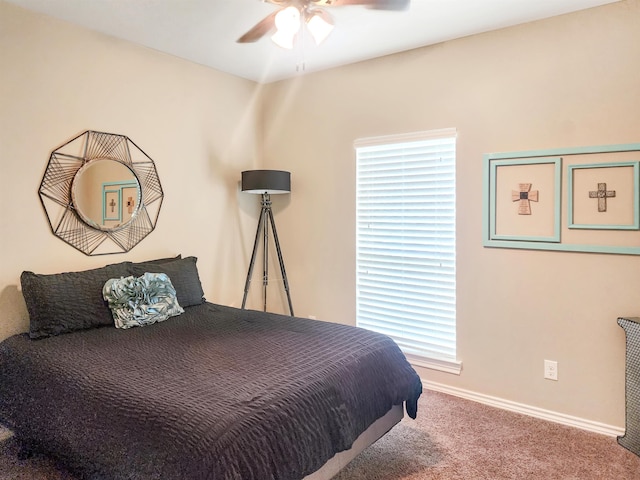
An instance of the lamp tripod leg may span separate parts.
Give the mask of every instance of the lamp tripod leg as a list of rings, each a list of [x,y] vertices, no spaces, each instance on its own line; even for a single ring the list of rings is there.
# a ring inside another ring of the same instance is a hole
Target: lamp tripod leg
[[[295,316],[294,315],[290,293],[289,286],[284,263],[279,242],[273,214],[270,208],[268,212],[268,214],[272,230],[280,267],[281,272],[283,280],[285,290],[287,297],[290,314],[291,316]]]
[[[267,312],[268,277],[268,225],[266,219],[267,215],[271,210],[269,206],[263,206],[261,214],[263,218],[263,274],[262,278],[263,292],[263,311]]]
[[[257,251],[260,239],[260,234],[261,230],[265,225],[264,219],[265,215],[261,212],[257,228],[256,233],[251,259],[245,283],[244,294],[241,308],[244,309],[245,307],[252,276]]]

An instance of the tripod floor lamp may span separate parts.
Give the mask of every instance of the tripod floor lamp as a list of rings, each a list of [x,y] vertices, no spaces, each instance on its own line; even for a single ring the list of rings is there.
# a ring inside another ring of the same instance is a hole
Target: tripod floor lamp
[[[271,206],[270,194],[284,194],[290,192],[290,172],[275,170],[250,170],[242,172],[242,191],[244,192],[262,195],[262,207],[257,229],[250,263],[245,284],[244,294],[241,308],[244,310],[249,290],[259,244],[262,243],[263,247],[263,308],[266,312],[267,304],[268,266],[269,227],[271,227],[285,290],[287,297],[290,315],[294,316],[287,277]]]

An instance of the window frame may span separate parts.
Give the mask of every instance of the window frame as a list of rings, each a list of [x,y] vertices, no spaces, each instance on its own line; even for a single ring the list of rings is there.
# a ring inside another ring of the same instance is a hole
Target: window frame
[[[456,252],[455,227],[456,217],[455,208],[456,200],[455,189],[456,185],[455,172],[457,161],[456,147],[457,133],[455,128],[442,129],[404,134],[373,137],[358,139],[354,143],[356,166],[356,325],[362,326],[360,320],[360,297],[361,282],[360,264],[361,236],[359,232],[361,217],[361,191],[360,186],[361,178],[360,171],[362,164],[360,153],[370,147],[382,147],[389,146],[389,151],[403,144],[409,145],[443,139],[452,139],[454,148],[452,161],[453,175],[453,236],[453,293],[453,354],[440,357],[417,355],[407,351],[405,355],[412,365],[418,366],[454,374],[460,374],[463,365],[457,358],[456,306],[455,265]]]

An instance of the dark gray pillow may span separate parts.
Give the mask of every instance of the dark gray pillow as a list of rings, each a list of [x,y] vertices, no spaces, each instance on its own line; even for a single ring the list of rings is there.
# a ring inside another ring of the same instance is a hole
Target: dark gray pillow
[[[131,275],[140,276],[146,273],[164,273],[168,275],[171,282],[176,291],[178,302],[183,308],[204,303],[205,299],[196,264],[198,258],[192,256],[184,258],[178,259],[164,263],[148,262],[135,263],[131,265],[132,270]]]
[[[135,266],[139,266],[146,267],[147,265],[151,265],[160,264],[171,262],[181,259],[181,254],[176,255],[178,256],[172,257],[162,258],[149,260],[141,262],[133,262],[134,267]]]
[[[114,324],[110,309],[102,296],[102,289],[107,280],[130,275],[131,262],[124,262],[86,271],[43,275],[24,270],[21,276],[22,292],[28,309],[30,324],[30,337],[36,339],[79,330]]]

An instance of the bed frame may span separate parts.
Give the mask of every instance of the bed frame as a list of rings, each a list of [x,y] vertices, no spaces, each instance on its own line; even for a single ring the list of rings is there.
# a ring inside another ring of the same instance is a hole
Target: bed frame
[[[355,440],[352,447],[348,450],[340,452],[330,459],[317,471],[303,478],[303,480],[330,480],[342,469],[365,449],[374,443],[392,429],[395,425],[401,421],[404,415],[404,410],[402,405],[395,405],[382,417],[377,420]]]

